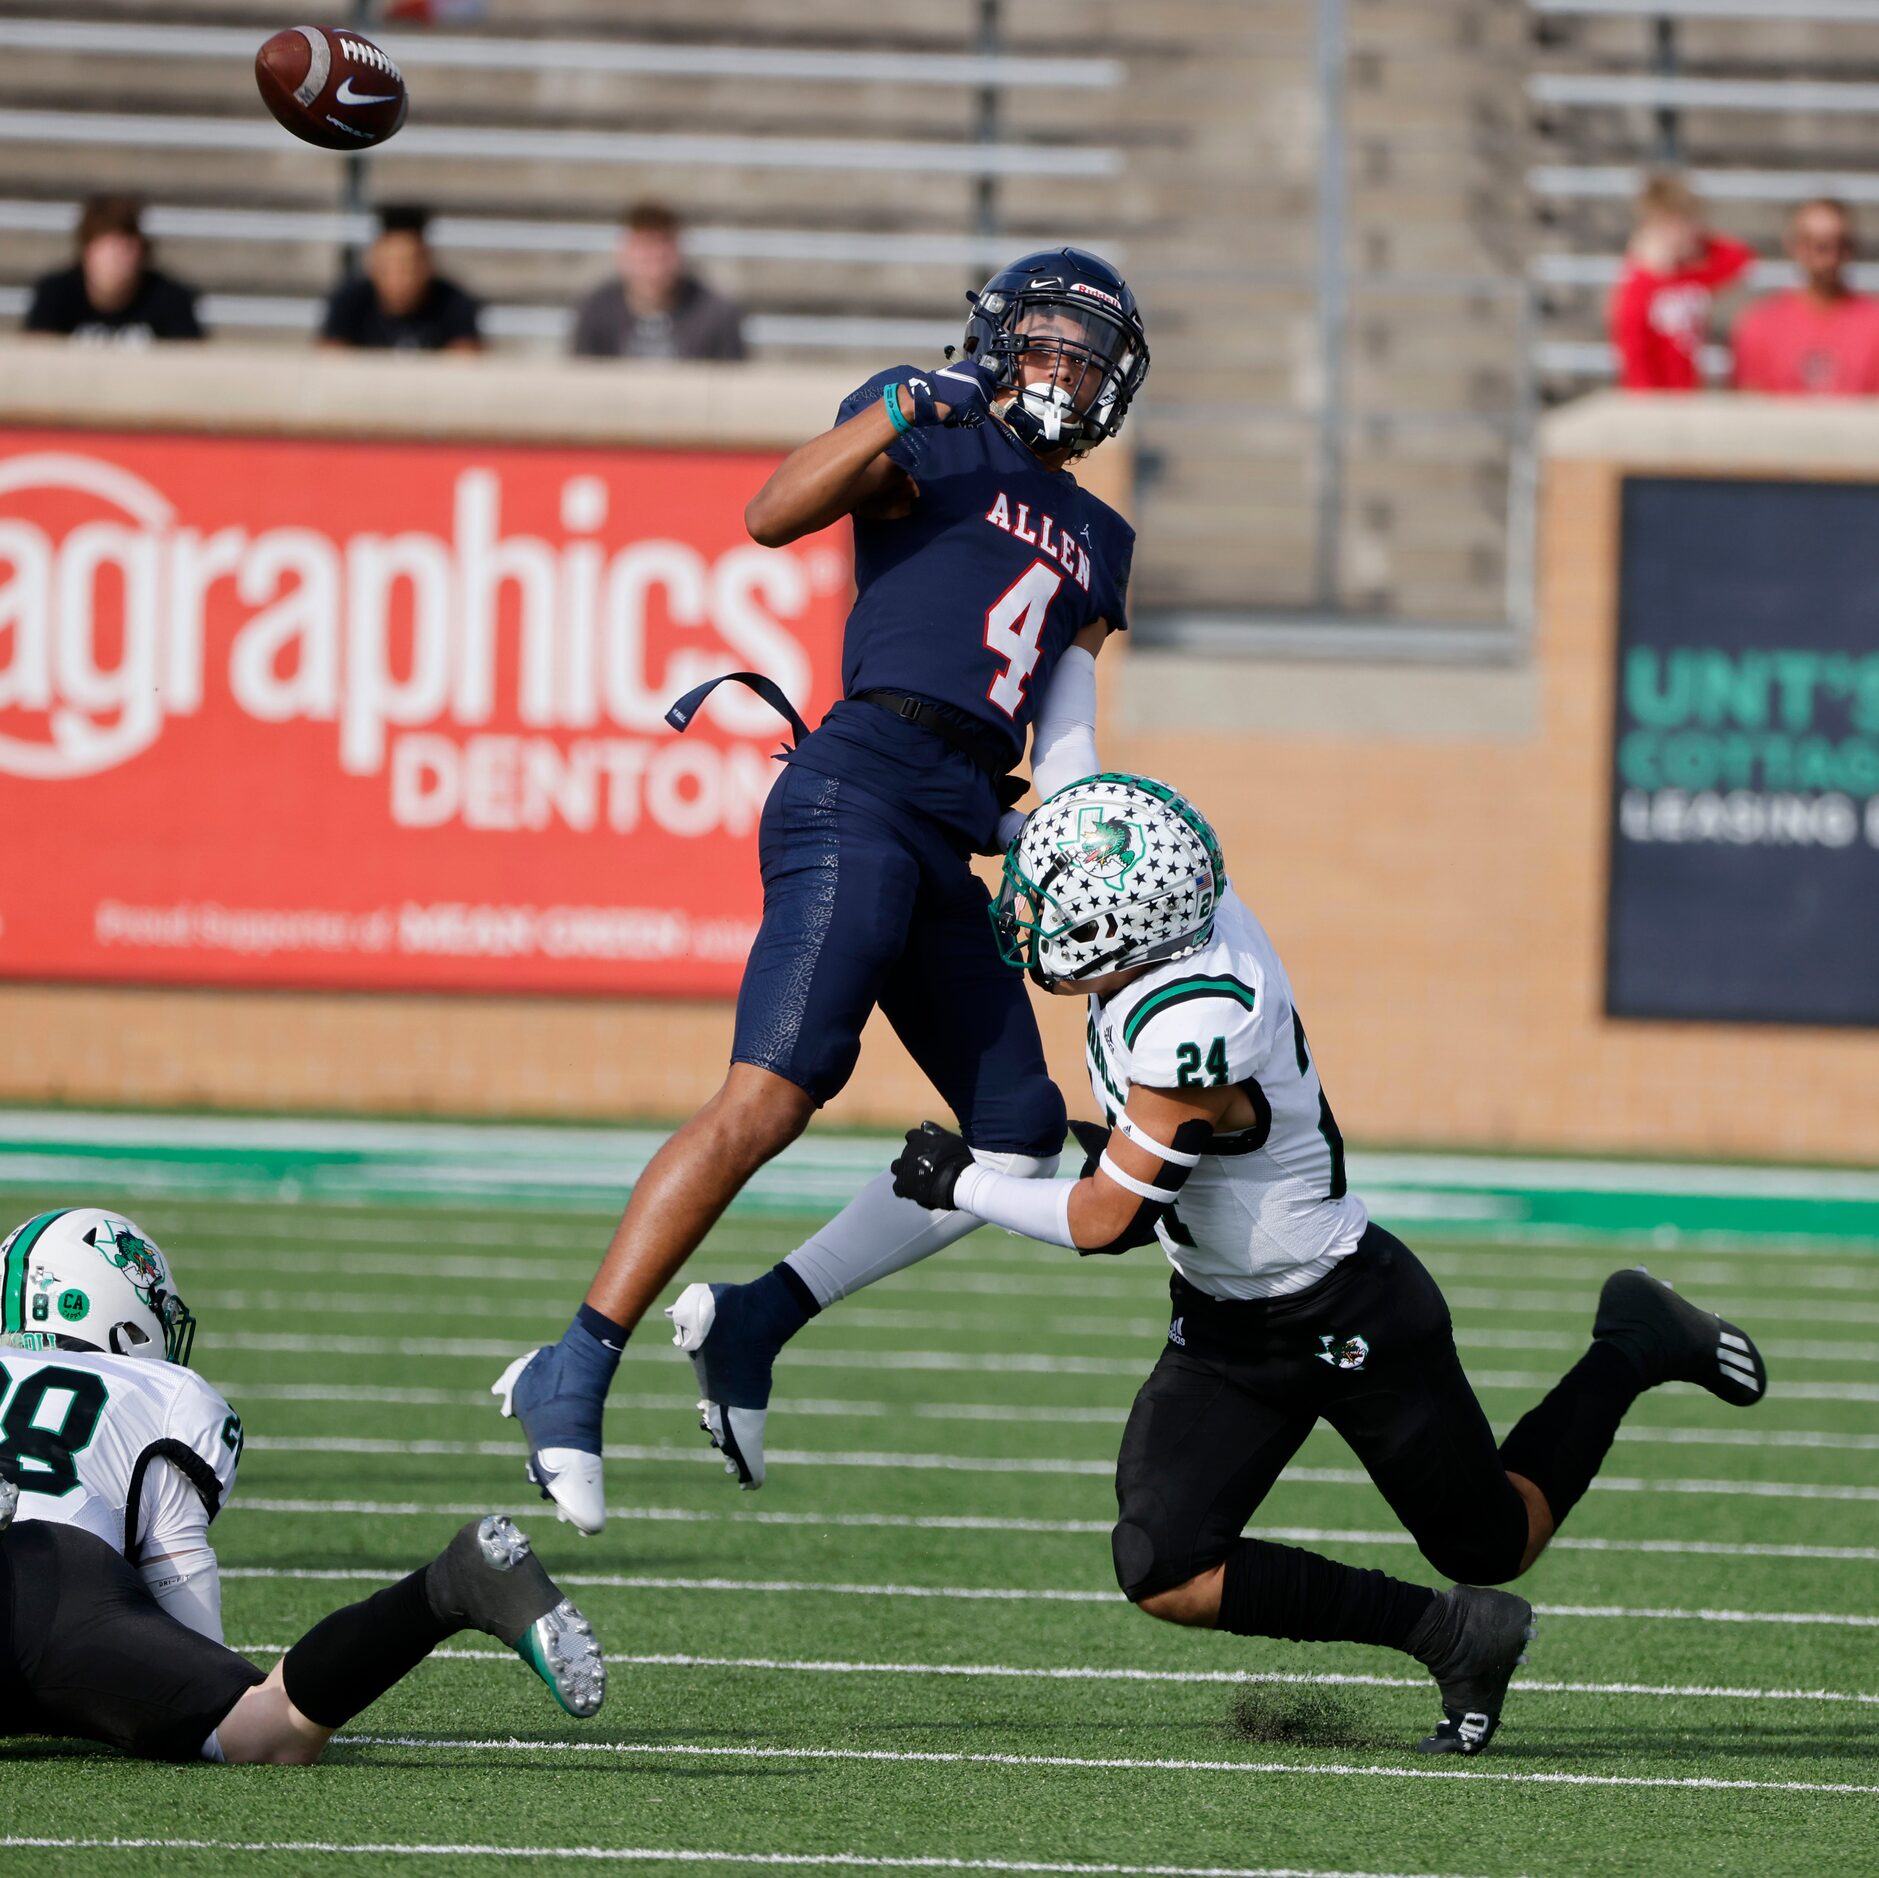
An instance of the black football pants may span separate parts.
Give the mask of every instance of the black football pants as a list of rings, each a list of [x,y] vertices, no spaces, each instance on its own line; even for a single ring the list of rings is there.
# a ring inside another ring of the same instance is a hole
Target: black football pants
[[[1447,1306],[1438,1285],[1406,1245],[1372,1223],[1357,1249],[1320,1283],[1294,1296],[1251,1302],[1218,1301],[1174,1275],[1169,1342],[1135,1402],[1124,1432],[1117,1468],[1118,1519],[1112,1536],[1118,1581],[1132,1601],[1175,1587],[1220,1563],[1318,1420],[1326,1420],[1351,1448],[1434,1569],[1459,1583],[1496,1584],[1518,1575],[1529,1531],[1525,1504],[1509,1480],[1489,1425],[1459,1363]]]

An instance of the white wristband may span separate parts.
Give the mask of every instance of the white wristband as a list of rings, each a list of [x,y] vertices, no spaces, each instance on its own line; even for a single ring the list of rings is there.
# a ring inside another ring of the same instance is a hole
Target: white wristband
[[[1125,1110],[1117,1116],[1116,1128],[1130,1141],[1154,1153],[1166,1163],[1191,1168],[1198,1166],[1202,1155],[1184,1151],[1162,1144],[1134,1123]]]
[[[1160,1204],[1173,1204],[1179,1197],[1178,1190],[1159,1187],[1139,1179],[1123,1170],[1106,1149],[1099,1160],[1099,1170],[1118,1185],[1141,1198]]]
[[[1070,1195],[1074,1184],[1067,1180],[1035,1179],[1001,1173],[976,1162],[961,1172],[954,1186],[953,1205],[997,1226],[1049,1243],[1076,1250],[1069,1226]]]

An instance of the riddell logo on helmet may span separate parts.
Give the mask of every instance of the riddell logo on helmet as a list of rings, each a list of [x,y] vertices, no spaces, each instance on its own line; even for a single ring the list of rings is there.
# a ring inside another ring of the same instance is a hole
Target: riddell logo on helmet
[[[1121,310],[1123,303],[1119,297],[1095,286],[1082,282],[1072,282],[1068,290],[1070,293],[1095,298],[1112,307]]]

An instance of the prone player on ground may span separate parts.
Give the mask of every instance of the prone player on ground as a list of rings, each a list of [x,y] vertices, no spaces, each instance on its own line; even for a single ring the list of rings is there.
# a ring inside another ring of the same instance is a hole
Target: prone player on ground
[[[1229,885],[1211,827],[1173,790],[1139,777],[1098,774],[1053,796],[1031,815],[1008,853],[996,915],[1006,956],[1049,992],[1088,995],[1087,1057],[1092,1091],[1109,1125],[1072,1124],[1090,1153],[1078,1182],[1019,1182],[976,1162],[957,1137],[931,1123],[912,1131],[894,1168],[896,1193],[1091,1255],[1159,1243],[1171,1264],[1172,1321],[1161,1357],[1137,1397],[1118,1454],[1114,1561],[1121,1588],[1149,1616],[1257,1636],[1379,1644],[1411,1654],[1436,1676],[1445,1713],[1424,1751],[1473,1753],[1488,1745],[1533,1618],[1526,1599],[1488,1589],[1528,1570],[1590,1484],[1624,1415],[1640,1392],[1671,1380],[1693,1381],[1736,1407],[1761,1400],[1766,1372],[1751,1339],[1639,1271],[1616,1272],[1602,1288],[1588,1352],[1498,1446],[1459,1363],[1442,1291],[1406,1245],[1373,1223],[1346,1183],[1343,1146],[1285,971],[1264,929]],[[1319,1418],[1347,1441],[1430,1564],[1459,1583],[1445,1593],[1242,1533]]]
[[[77,1735],[146,1759],[305,1764],[318,1760],[334,1733],[460,1629],[482,1629],[515,1649],[571,1715],[591,1716],[604,1698],[604,1665],[585,1619],[561,1595],[514,1525],[498,1514],[468,1523],[435,1560],[400,1582],[326,1617],[266,1672],[223,1644],[219,1570],[208,1529],[232,1490],[243,1445],[242,1423],[217,1391],[187,1366],[196,1329],[161,1250],[127,1218],[99,1208],[44,1212],[15,1229],[0,1248],[0,1736]]]
[[[752,1173],[794,1139],[853,1072],[863,1024],[877,1005],[955,1115],[972,1150],[1016,1178],[1052,1175],[1063,1143],[1064,1113],[1023,988],[999,961],[970,854],[1000,852],[1015,830],[1000,817],[1024,787],[1011,776],[1042,700],[1032,772],[1044,791],[1087,771],[1053,764],[1045,723],[1094,724],[1095,654],[1109,631],[1124,629],[1133,531],[1068,473],[1072,460],[1117,433],[1149,364],[1143,324],[1126,283],[1098,257],[1062,248],[1024,257],[976,294],[959,359],[929,372],[906,366],[876,374],[844,401],[833,428],[794,451],[750,502],[745,519],[755,540],[775,547],[853,517],[857,595],[845,633],[842,702],[792,750],[761,819],[764,918],[743,975],[730,1068],[721,1090],[657,1152],[641,1176],[582,1308],[560,1342],[516,1360],[494,1388],[525,1434],[530,1475],[583,1532],[602,1526],[601,1410],[626,1337]],[[762,1479],[762,1425],[775,1353],[822,1306],[963,1236],[979,1223],[965,1214],[941,1222],[895,1198],[884,1174],[794,1256],[753,1286],[690,1286],[672,1312],[680,1344],[695,1358],[708,1430],[746,1485]],[[674,707],[687,722],[708,686]]]

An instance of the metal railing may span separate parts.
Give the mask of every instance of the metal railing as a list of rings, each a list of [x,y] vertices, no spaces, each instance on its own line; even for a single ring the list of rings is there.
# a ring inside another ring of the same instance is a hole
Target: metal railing
[[[758,45],[687,44],[563,38],[532,39],[461,34],[411,36],[374,30],[374,40],[401,66],[420,72],[432,68],[686,78],[938,86],[983,89],[1102,90],[1122,84],[1122,63],[1106,58],[1024,56],[996,53],[957,55],[920,51],[845,51]],[[154,23],[39,19],[0,19],[0,50],[79,53],[107,57],[252,60],[257,47],[253,29]]]

